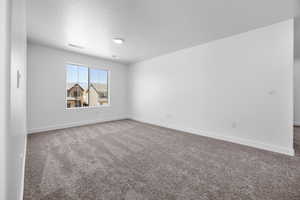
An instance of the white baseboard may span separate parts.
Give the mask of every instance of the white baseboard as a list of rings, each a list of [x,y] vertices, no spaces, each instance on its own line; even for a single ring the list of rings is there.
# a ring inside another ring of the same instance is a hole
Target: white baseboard
[[[155,123],[151,121],[143,119],[140,119],[132,117],[131,119],[134,120],[159,126],[182,131],[198,135],[205,136],[216,139],[227,141],[244,145],[260,149],[271,151],[288,155],[293,156],[294,154],[294,149],[283,148],[269,144],[267,144],[256,141],[241,138],[226,136],[224,136],[220,134],[207,131],[198,130],[184,127],[180,127],[173,125],[169,125],[163,124],[159,122],[155,122]],[[35,133],[48,131],[61,129],[80,126],[91,124],[106,122],[119,120],[128,119],[127,117],[123,117],[125,118],[121,118],[106,120],[89,120],[76,122],[68,123],[52,126],[43,127],[37,128],[33,128],[28,130],[28,133]]]
[[[26,162],[27,148],[27,134],[25,137],[24,151],[23,149],[24,154],[23,152],[22,163],[22,174],[21,181],[22,179],[20,190],[20,200],[23,200],[24,193],[24,189],[25,173],[25,166]]]
[[[269,144],[267,144],[256,141],[241,138],[226,136],[224,136],[220,134],[212,132],[199,130],[188,128],[180,127],[173,125],[168,125],[160,123],[154,123],[150,121],[142,119],[132,118],[130,119],[134,120],[163,127],[177,130],[189,133],[208,137],[212,138],[226,141],[239,144],[256,148],[274,152],[283,154],[291,156],[295,155],[294,149],[284,148],[276,146]]]
[[[36,128],[32,128],[28,130],[29,135],[30,134],[33,133],[37,133],[42,132],[56,130],[61,129],[74,127],[86,125],[99,123],[106,122],[121,120],[128,119],[127,117],[122,117],[124,118],[116,118],[104,120],[90,120],[74,122],[61,124],[50,126],[40,127]]]

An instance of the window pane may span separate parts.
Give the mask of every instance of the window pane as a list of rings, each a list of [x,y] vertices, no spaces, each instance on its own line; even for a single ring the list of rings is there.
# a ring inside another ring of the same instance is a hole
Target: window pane
[[[88,105],[88,77],[89,73],[88,72],[88,68],[86,67],[74,65],[68,65],[66,66],[67,74],[67,86],[66,90],[67,94],[67,106],[68,108],[89,106]]]
[[[90,87],[89,94],[90,106],[96,106],[108,104],[108,71],[106,70],[94,69],[90,69]]]

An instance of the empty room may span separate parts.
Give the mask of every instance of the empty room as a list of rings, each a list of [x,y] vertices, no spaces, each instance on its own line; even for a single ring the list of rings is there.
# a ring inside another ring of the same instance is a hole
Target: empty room
[[[63,0],[0,0],[0,62],[0,200],[300,200],[300,0]]]

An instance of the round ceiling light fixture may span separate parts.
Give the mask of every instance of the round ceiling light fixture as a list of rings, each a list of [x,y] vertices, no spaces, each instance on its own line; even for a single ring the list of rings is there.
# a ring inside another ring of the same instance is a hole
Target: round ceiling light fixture
[[[114,43],[119,44],[123,44],[125,40],[121,38],[114,38],[112,39]]]

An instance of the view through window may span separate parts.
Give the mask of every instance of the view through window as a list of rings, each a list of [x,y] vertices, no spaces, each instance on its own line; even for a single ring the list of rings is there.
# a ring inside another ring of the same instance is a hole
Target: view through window
[[[67,98],[67,108],[82,107],[93,107],[108,104],[109,101],[108,96],[108,71],[100,69],[94,69],[77,65],[69,64],[66,66],[67,76],[67,84],[66,88]]]

